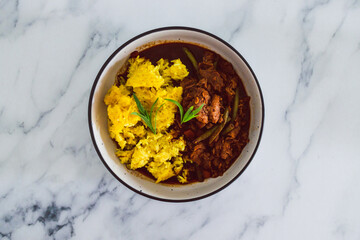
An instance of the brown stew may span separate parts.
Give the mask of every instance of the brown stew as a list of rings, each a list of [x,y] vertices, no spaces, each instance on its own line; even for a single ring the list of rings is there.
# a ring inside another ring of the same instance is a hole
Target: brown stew
[[[247,94],[241,80],[234,70],[233,65],[214,52],[199,46],[186,43],[174,42],[157,45],[139,52],[133,52],[130,57],[135,57],[139,55],[148,59],[154,64],[161,58],[172,60],[179,58],[189,71],[189,75],[179,83],[174,81],[174,85],[183,87],[183,98],[181,103],[185,111],[192,105],[195,109],[204,104],[204,106],[196,118],[188,122],[180,124],[180,117],[178,113],[175,122],[171,128],[170,132],[175,139],[183,135],[187,145],[183,153],[183,158],[192,160],[184,163],[184,169],[188,169],[189,173],[187,177],[189,183],[201,181],[208,178],[221,176],[230,167],[240,154],[248,142],[250,119],[250,111],[249,104],[250,98]],[[197,61],[197,72],[183,49],[185,47],[190,50]],[[155,179],[145,168],[136,170],[148,177]],[[164,183],[179,184],[176,176],[162,182]],[[118,75],[118,79],[126,79],[126,74]]]

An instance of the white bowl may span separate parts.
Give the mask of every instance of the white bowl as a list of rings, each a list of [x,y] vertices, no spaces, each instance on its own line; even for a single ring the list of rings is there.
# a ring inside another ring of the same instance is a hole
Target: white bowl
[[[140,194],[154,199],[166,201],[176,202],[197,200],[211,195],[223,189],[240,176],[252,160],[260,142],[263,127],[264,117],[264,107],[262,93],[258,82],[254,73],[244,58],[231,46],[223,40],[207,32],[197,29],[185,27],[167,27],[148,31],[133,38],[122,45],[109,57],[100,70],[93,85],[90,96],[88,113],[90,133],[96,150],[100,158],[109,171],[113,174],[116,179],[132,190]],[[251,97],[250,102],[250,108],[251,120],[249,134],[249,142],[243,150],[241,154],[229,169],[220,177],[207,179],[203,182],[181,185],[157,184],[152,180],[142,175],[135,171],[129,170],[121,163],[115,154],[116,145],[109,136],[107,124],[107,111],[103,99],[108,90],[114,83],[116,74],[121,66],[125,63],[129,56],[133,51],[141,49],[154,43],[164,41],[183,41],[202,45],[219,54],[225,59],[231,63],[242,80],[247,93]]]

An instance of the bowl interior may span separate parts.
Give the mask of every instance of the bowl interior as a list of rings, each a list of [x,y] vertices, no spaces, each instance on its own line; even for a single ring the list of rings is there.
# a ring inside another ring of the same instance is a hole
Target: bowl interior
[[[109,58],[100,71],[94,84],[90,98],[89,109],[89,119],[90,129],[95,147],[100,157],[106,166],[118,180],[133,190],[146,196],[161,200],[174,201],[185,201],[197,199],[207,196],[222,189],[237,178],[251,160],[257,148],[261,135],[263,123],[263,104],[261,92],[254,74],[240,55],[230,46],[220,39],[207,33],[198,30],[177,28],[170,28],[150,32],[140,35],[129,41],[122,46]],[[221,55],[225,59],[231,63],[242,80],[248,94],[251,98],[250,103],[251,119],[249,137],[249,142],[241,154],[231,167],[221,177],[208,179],[204,182],[184,185],[155,184],[153,181],[134,171],[129,170],[122,164],[119,161],[115,154],[116,146],[114,142],[109,137],[107,125],[107,111],[103,99],[109,88],[113,85],[116,74],[120,68],[127,60],[131,52],[138,50],[144,46],[152,42],[161,42],[163,41],[183,41],[202,45]]]

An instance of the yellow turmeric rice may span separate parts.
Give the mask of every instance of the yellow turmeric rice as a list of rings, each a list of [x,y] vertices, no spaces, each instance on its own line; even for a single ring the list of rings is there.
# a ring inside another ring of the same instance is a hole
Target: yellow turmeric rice
[[[139,57],[129,59],[129,65],[127,79],[125,85],[113,85],[105,96],[104,101],[107,106],[108,118],[108,128],[110,137],[118,143],[118,147],[116,154],[122,163],[132,170],[145,167],[156,179],[157,183],[177,175],[179,182],[186,182],[186,170],[182,174],[178,175],[182,170],[184,161],[182,157],[181,151],[184,151],[186,144],[184,138],[173,139],[172,135],[168,132],[169,127],[174,123],[175,115],[177,109],[176,105],[164,100],[166,98],[175,100],[181,103],[183,87],[175,87],[170,83],[174,80],[179,82],[189,74],[184,64],[178,59],[174,60],[170,62],[165,59],[160,59],[155,66],[149,60]],[[138,108],[132,94],[134,92],[148,112],[157,98],[156,108],[163,105],[158,112],[156,118],[156,123],[157,133],[155,134],[147,127],[139,116],[131,114],[133,112],[138,112]]]

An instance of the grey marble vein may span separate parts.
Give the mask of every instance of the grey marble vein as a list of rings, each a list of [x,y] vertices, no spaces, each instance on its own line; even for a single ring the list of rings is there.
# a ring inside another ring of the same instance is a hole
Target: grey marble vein
[[[359,77],[360,51],[360,0],[264,1],[234,0],[223,2],[213,0],[205,1],[150,2],[146,1],[50,1],[0,0],[0,239],[128,239],[324,239],[360,239],[359,217],[360,185],[359,167],[360,115],[358,108],[360,85]],[[131,191],[116,180],[107,170],[99,159],[91,141],[87,123],[88,98],[92,84],[99,70],[111,53],[127,40],[144,31],[169,25],[181,25],[201,28],[227,40],[244,56],[256,74],[263,92],[266,110],[265,129],[258,152],[246,171],[231,185],[216,195],[195,202],[174,204],[152,200]]]

